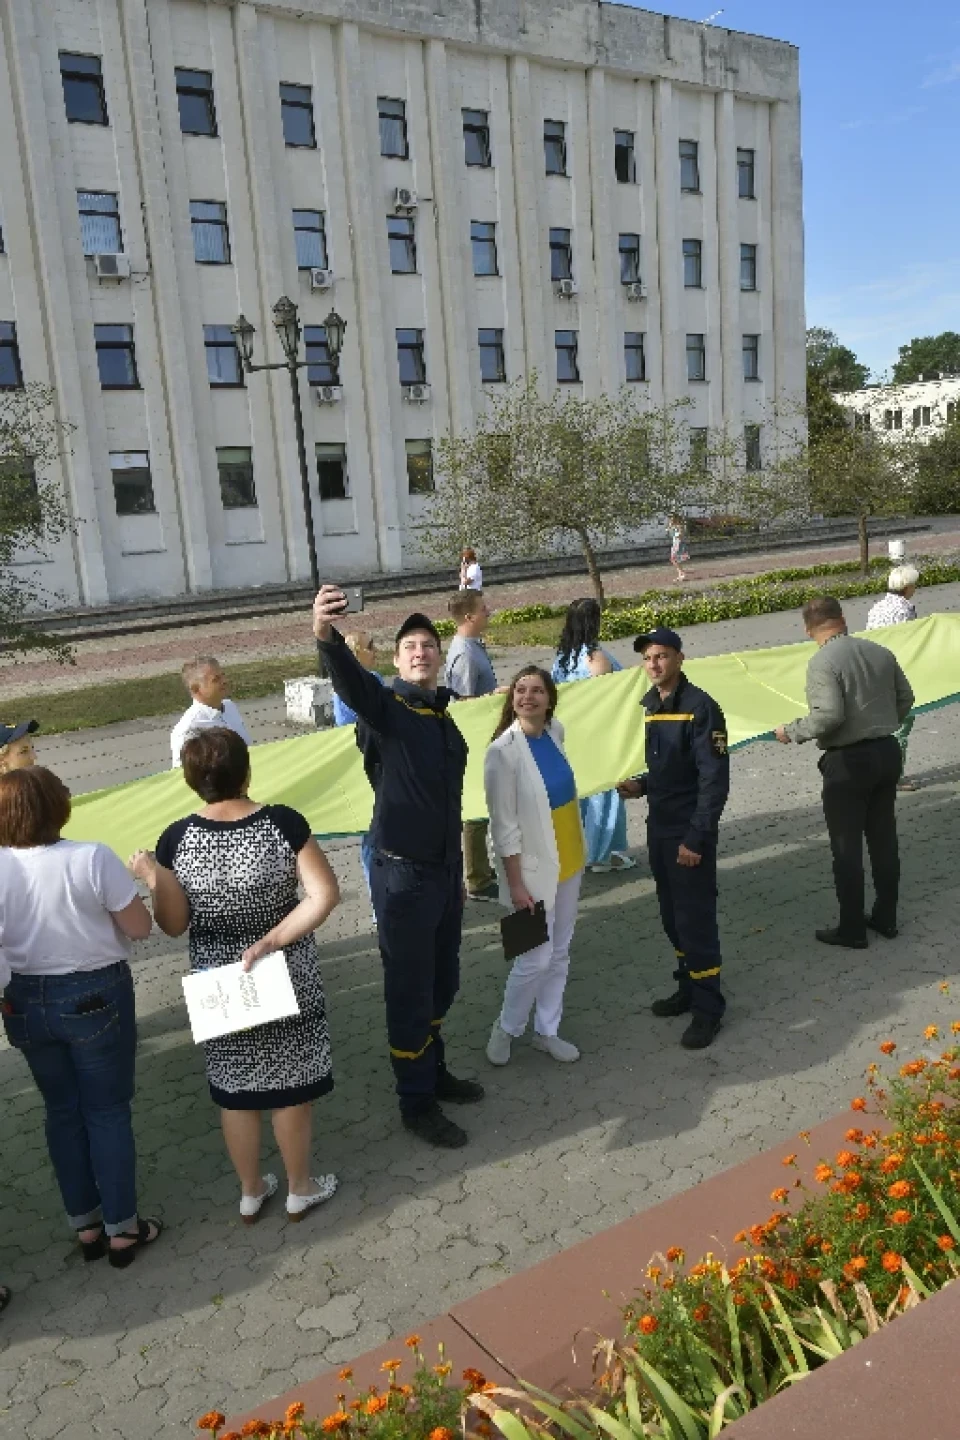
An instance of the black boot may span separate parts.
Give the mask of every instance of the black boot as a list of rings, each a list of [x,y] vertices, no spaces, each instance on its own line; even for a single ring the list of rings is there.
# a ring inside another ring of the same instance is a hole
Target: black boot
[[[653,1014],[659,1017],[676,1017],[689,1012],[691,1008],[690,998],[679,990],[670,997],[653,1002],[651,1009]]]
[[[446,1117],[439,1105],[434,1102],[430,1107],[422,1111],[401,1115],[403,1125],[428,1143],[438,1148],[455,1149],[467,1145],[468,1139],[466,1132]]]
[[[461,1104],[476,1103],[484,1098],[484,1088],[479,1082],[455,1077],[450,1071],[444,1068],[437,1077],[435,1095],[437,1100],[449,1103]]]
[[[865,923],[867,927],[885,938],[890,939],[896,938],[898,934],[898,929],[896,924],[890,925],[882,925],[870,915],[865,918]]]
[[[868,941],[866,937],[859,939],[854,939],[843,936],[838,928],[826,928],[815,930],[815,939],[824,944],[846,948],[862,950],[868,948]]]
[[[699,1011],[693,1013],[691,1021],[681,1038],[681,1044],[685,1049],[696,1050],[708,1047],[712,1042],[719,1030],[722,1022],[721,1017],[709,1015]]]

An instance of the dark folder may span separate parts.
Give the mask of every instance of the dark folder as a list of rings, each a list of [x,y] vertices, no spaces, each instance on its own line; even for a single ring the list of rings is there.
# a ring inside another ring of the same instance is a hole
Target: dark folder
[[[503,917],[500,923],[505,959],[510,961],[546,943],[549,937],[544,902],[538,901],[533,911],[523,908]]]

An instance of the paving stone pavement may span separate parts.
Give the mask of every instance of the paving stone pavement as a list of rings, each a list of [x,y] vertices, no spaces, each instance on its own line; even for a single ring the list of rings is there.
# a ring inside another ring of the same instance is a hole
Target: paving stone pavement
[[[587,876],[573,957],[563,1030],[584,1052],[578,1067],[559,1066],[521,1042],[509,1067],[492,1071],[482,1053],[505,979],[494,913],[472,904],[466,913],[461,995],[447,1026],[450,1056],[458,1071],[483,1078],[488,1098],[465,1119],[472,1139],[466,1151],[439,1154],[412,1141],[398,1128],[385,1049],[379,964],[353,841],[329,846],[345,899],[321,934],[321,959],[329,1003],[337,1087],[316,1109],[316,1168],[339,1172],[342,1189],[329,1205],[291,1229],[276,1202],[255,1229],[240,1225],[237,1190],[185,1019],[178,980],[186,965],[183,944],[160,937],[134,947],[141,1035],[136,1111],[143,1211],[165,1217],[165,1236],[127,1272],[82,1263],[65,1228],[44,1145],[41,1106],[20,1058],[0,1041],[0,1138],[4,1197],[0,1276],[16,1293],[0,1322],[0,1433],[36,1440],[182,1440],[202,1410],[242,1410],[428,1318],[508,1276],[844,1108],[883,1037],[913,1047],[927,1023],[947,1024],[958,1015],[938,983],[960,977],[955,938],[960,926],[955,809],[960,789],[960,731],[953,708],[919,716],[911,742],[911,770],[925,785],[900,799],[904,876],[901,937],[859,954],[816,946],[811,929],[835,915],[813,747],[748,746],[733,756],[733,790],[721,837],[721,911],[729,1011],[722,1033],[708,1053],[688,1054],[677,1043],[683,1022],[654,1020],[648,1006],[670,983],[671,953],[662,936],[642,847],[643,805],[630,806],[630,840],[642,864],[625,876]],[[691,630],[690,653],[796,638],[796,615]],[[268,1138],[263,1168],[281,1170]]]

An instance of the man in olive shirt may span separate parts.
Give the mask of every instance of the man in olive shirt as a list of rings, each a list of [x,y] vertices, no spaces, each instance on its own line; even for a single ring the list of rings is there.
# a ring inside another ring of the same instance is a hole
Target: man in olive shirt
[[[782,743],[803,743],[814,738],[823,753],[818,764],[823,778],[823,807],[832,850],[835,886],[840,907],[839,925],[815,931],[820,942],[855,949],[867,948],[867,927],[890,939],[897,935],[899,860],[895,813],[896,788],[902,771],[902,758],[894,733],[913,705],[915,695],[893,652],[878,644],[849,635],[839,601],[824,595],[808,602],[802,611],[806,632],[819,648],[808,664],[806,687],[809,715],[776,729],[776,738]],[[865,916],[863,850],[864,837],[869,853],[875,896],[872,914]]]

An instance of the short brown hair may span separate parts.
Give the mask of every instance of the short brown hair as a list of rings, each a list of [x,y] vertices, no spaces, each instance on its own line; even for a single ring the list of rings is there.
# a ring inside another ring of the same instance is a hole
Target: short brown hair
[[[234,731],[226,727],[210,727],[186,739],[181,754],[181,762],[186,783],[207,803],[211,803],[240,798],[250,773],[249,751],[246,742]]]
[[[0,774],[0,846],[22,848],[55,843],[71,815],[71,793],[59,778],[45,767],[34,766]]]
[[[824,625],[839,622],[843,623],[844,617],[840,602],[834,596],[824,595],[813,598],[804,604],[802,611],[802,616],[806,629],[816,629]]]
[[[476,590],[463,590],[453,595],[448,602],[448,611],[458,625],[476,612],[483,599],[483,592]]]

